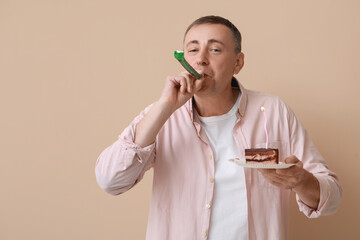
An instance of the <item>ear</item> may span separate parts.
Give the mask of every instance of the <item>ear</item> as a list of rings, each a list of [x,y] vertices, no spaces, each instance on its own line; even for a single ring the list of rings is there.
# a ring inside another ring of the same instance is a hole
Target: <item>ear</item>
[[[236,59],[234,71],[234,75],[239,73],[242,68],[244,65],[244,54],[241,52],[239,52],[236,57]]]

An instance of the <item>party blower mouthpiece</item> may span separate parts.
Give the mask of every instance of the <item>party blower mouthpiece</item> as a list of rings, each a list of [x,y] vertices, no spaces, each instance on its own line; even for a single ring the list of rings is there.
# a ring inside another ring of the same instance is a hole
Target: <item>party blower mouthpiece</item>
[[[193,76],[197,79],[201,79],[202,77],[202,75],[197,72],[196,71],[185,59],[184,56],[184,52],[182,51],[174,51],[174,56],[187,71]]]

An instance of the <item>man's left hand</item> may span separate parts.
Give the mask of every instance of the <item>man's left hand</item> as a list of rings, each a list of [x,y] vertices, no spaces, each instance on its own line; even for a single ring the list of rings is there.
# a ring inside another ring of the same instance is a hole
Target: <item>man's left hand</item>
[[[298,158],[294,156],[290,156],[284,160],[285,162],[286,163],[291,164],[295,164],[294,166],[284,169],[259,169],[259,170],[265,178],[267,181],[276,186],[287,189],[291,189],[295,188],[303,183],[306,178],[308,172],[303,168],[303,164]]]
[[[265,178],[268,181],[272,184],[281,188],[290,189],[296,193],[297,193],[301,200],[310,207],[314,209],[317,209],[320,198],[320,187],[319,183],[317,179],[314,175],[303,168],[303,163],[298,158],[294,156],[290,156],[283,161],[289,164],[295,164],[295,165],[285,169],[258,169],[262,174]]]

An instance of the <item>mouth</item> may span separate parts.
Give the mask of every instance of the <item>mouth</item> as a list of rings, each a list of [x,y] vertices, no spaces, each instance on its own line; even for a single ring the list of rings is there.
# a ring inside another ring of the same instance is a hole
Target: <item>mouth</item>
[[[202,75],[203,78],[209,77],[212,76],[207,73],[203,71],[199,71],[198,73]]]

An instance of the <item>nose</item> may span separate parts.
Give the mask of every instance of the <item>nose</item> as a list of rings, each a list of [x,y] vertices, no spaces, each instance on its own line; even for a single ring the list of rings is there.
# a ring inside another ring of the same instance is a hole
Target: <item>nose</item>
[[[209,64],[208,60],[207,51],[203,50],[200,50],[197,55],[197,57],[196,61],[197,65],[202,66],[207,65]]]

